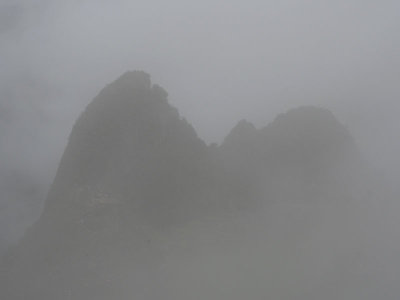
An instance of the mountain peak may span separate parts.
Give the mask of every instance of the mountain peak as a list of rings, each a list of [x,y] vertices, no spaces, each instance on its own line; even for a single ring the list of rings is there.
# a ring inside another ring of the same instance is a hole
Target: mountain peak
[[[233,132],[243,133],[243,134],[252,132],[256,131],[255,125],[245,119],[243,119],[239,121],[232,131]]]
[[[331,111],[325,108],[314,106],[301,106],[296,108],[291,109],[284,113],[278,115],[275,119],[269,126],[279,126],[283,124],[297,125],[304,126],[315,125],[319,125],[326,124],[330,126],[342,126],[335,117]]]
[[[154,214],[154,219],[161,219],[161,212],[153,210],[154,202],[163,189],[177,190],[176,184],[191,186],[191,183],[176,183],[169,174],[178,174],[181,168],[196,169],[204,165],[203,160],[206,156],[207,146],[198,136],[192,126],[180,116],[178,110],[167,102],[167,91],[157,85],[152,85],[149,75],[142,71],[131,71],[124,74],[101,91],[86,108],[75,124],[71,134],[45,207],[45,211],[52,213],[54,205],[62,208],[66,202],[72,201],[64,195],[70,190],[89,190],[78,202],[97,199],[97,194],[111,194],[124,200],[119,201],[142,207],[148,215]],[[174,198],[183,198],[183,188],[179,188],[180,195]],[[159,186],[155,192],[149,181]],[[188,176],[184,179],[178,178],[182,181],[187,180]],[[114,200],[109,203],[118,203]]]
[[[127,71],[116,80],[111,84],[120,88],[123,87],[142,88],[149,89],[151,88],[151,78],[149,74],[143,71],[136,70],[134,71]]]
[[[222,145],[226,148],[227,147],[236,146],[240,144],[246,144],[251,143],[252,138],[255,137],[258,132],[254,125],[250,122],[244,119],[240,120],[237,124],[230,132],[226,137]]]

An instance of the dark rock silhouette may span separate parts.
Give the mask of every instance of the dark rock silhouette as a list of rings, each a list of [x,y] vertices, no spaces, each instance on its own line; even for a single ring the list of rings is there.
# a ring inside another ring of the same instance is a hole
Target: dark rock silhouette
[[[11,250],[2,265],[0,293],[4,299],[118,299],[118,291],[133,279],[132,270],[151,267],[162,261],[167,253],[160,241],[156,246],[152,245],[152,238],[163,236],[185,224],[215,216],[224,216],[228,213],[233,218],[244,211],[266,205],[270,202],[292,198],[308,199],[327,191],[331,192],[350,179],[362,163],[352,137],[328,110],[312,107],[300,107],[280,116],[265,128],[257,129],[247,121],[240,121],[219,147],[208,146],[199,138],[191,125],[168,103],[166,90],[150,82],[150,76],[143,72],[135,71],[126,73],[102,90],[81,115],[74,126],[40,220],[29,230],[18,246]]]
[[[184,203],[206,185],[209,176],[204,175],[209,169],[206,144],[198,138],[194,129],[185,119],[181,118],[177,110],[168,104],[166,91],[156,85],[152,86],[148,74],[136,71],[126,73],[103,90],[86,109],[74,126],[49,197],[44,216],[54,214],[54,210],[58,210],[64,215],[65,194],[84,188],[88,193],[112,195],[113,201],[119,201],[121,205],[131,206],[130,211],[137,212],[136,219],[145,215],[146,220],[150,219],[154,222],[174,221],[172,215],[179,214],[178,210],[182,210]],[[91,195],[84,195],[83,199],[90,199]],[[78,200],[81,206],[86,200]]]

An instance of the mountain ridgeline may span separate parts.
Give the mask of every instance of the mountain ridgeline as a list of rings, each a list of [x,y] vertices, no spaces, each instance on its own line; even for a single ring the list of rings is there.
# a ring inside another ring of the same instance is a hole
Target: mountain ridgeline
[[[149,74],[139,71],[126,73],[103,89],[79,117],[74,126],[40,219],[26,234],[17,247],[11,249],[5,259],[0,272],[0,295],[6,299],[131,299],[126,290],[144,279],[136,273],[157,273],[158,268],[172,252],[169,242],[180,229],[203,224],[213,232],[215,220],[223,220],[229,224],[253,212],[267,211],[278,202],[315,204],[319,205],[325,201],[345,202],[352,198],[354,187],[361,181],[357,176],[365,166],[352,137],[344,126],[338,122],[330,111],[315,107],[300,107],[278,116],[272,123],[261,129],[244,120],[240,121],[219,146],[209,146],[198,137],[194,129],[167,100],[167,92],[158,85],[152,85]]]

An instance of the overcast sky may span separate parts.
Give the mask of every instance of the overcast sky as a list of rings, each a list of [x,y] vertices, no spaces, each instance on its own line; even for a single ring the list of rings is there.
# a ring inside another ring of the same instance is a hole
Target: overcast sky
[[[168,1],[88,0],[0,0],[0,143],[2,164],[45,174],[46,181],[53,174],[74,120],[100,89],[127,70],[141,69],[151,74],[153,82],[161,84],[169,93],[170,102],[194,125],[200,136],[208,142],[220,142],[239,119],[245,118],[259,126],[267,125],[278,113],[299,105],[314,104],[330,108],[349,128],[368,157],[382,167],[400,166],[399,161],[393,161],[400,153],[398,110],[400,67],[400,1],[345,0],[327,1],[296,0],[264,1],[207,0],[199,1],[172,0]]]

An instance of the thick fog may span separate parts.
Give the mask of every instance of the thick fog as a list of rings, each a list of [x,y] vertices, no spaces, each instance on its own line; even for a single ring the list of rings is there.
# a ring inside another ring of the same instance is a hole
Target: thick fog
[[[263,126],[279,112],[300,104],[316,104],[332,108],[350,128],[361,142],[373,148],[368,152],[381,162],[387,154],[396,153],[399,145],[392,145],[398,124],[395,119],[399,62],[399,4],[395,1],[337,1],[330,3],[317,3],[313,1],[202,1],[195,2],[179,1],[138,3],[129,1],[28,1],[2,0],[0,13],[2,106],[2,116],[11,102],[17,115],[13,119],[21,116],[30,127],[35,124],[48,128],[56,126],[69,127],[76,115],[101,87],[129,69],[142,69],[151,74],[154,80],[169,90],[171,102],[191,121],[206,140],[219,142],[238,119],[245,118]],[[65,140],[65,133],[69,131],[64,129],[60,135],[59,140]],[[20,109],[27,111],[25,117]],[[381,148],[374,144],[385,144]]]
[[[343,0],[333,1],[244,1],[224,0],[184,1],[72,0],[0,0],[0,252],[21,237],[27,227],[38,218],[73,124],[85,107],[103,87],[128,70],[143,70],[151,74],[152,80],[168,90],[169,100],[195,128],[201,138],[208,143],[220,143],[238,121],[244,118],[261,128],[267,125],[280,113],[301,105],[316,105],[330,109],[350,131],[363,155],[380,179],[393,189],[400,176],[399,105],[400,91],[400,1]],[[160,273],[160,283],[172,286],[178,281],[200,295],[214,298],[222,288],[213,286],[213,279],[224,278],[227,292],[237,282],[244,281],[243,275],[233,273],[233,268],[253,268],[253,276],[267,277],[263,267],[279,268],[273,261],[275,250],[270,244],[263,244],[254,252],[272,251],[272,257],[263,265],[254,260],[248,265],[239,265],[249,249],[244,246],[228,257],[211,247],[186,264],[177,256],[168,260],[165,270],[173,270],[169,281],[165,281],[166,274]],[[393,209],[398,208],[393,202],[392,191],[388,191],[391,209],[383,209],[379,204],[380,199],[368,199],[376,213],[369,211],[374,220],[371,230],[392,229],[381,234],[389,238],[396,238]],[[290,254],[289,261],[278,284],[286,280],[300,287],[304,284],[305,296],[319,275],[313,274],[296,284],[296,279],[302,272],[302,265],[290,265]],[[383,240],[368,255],[378,253],[391,259],[395,257],[394,244]],[[391,288],[395,285],[386,281],[400,275],[389,267],[391,261],[385,260],[379,267],[387,270],[381,284],[383,288]],[[187,274],[197,273],[199,279],[212,286],[211,291],[197,291]],[[281,294],[280,288],[267,286],[258,289],[259,297],[267,289],[272,289],[271,295],[291,296],[291,291]],[[314,262],[304,248],[300,254],[302,264]],[[255,279],[237,297],[245,298],[246,290],[262,284]],[[204,262],[207,251],[214,252],[211,261]],[[215,278],[209,276],[207,266],[215,268]],[[237,299],[228,292],[220,299]],[[285,244],[279,237],[272,237],[278,245]],[[178,240],[188,238],[191,243],[198,238],[174,237]],[[396,299],[389,291],[386,299]],[[207,232],[207,238],[218,238]],[[238,241],[245,243],[246,239],[237,237]],[[311,241],[309,247],[319,247]]]

